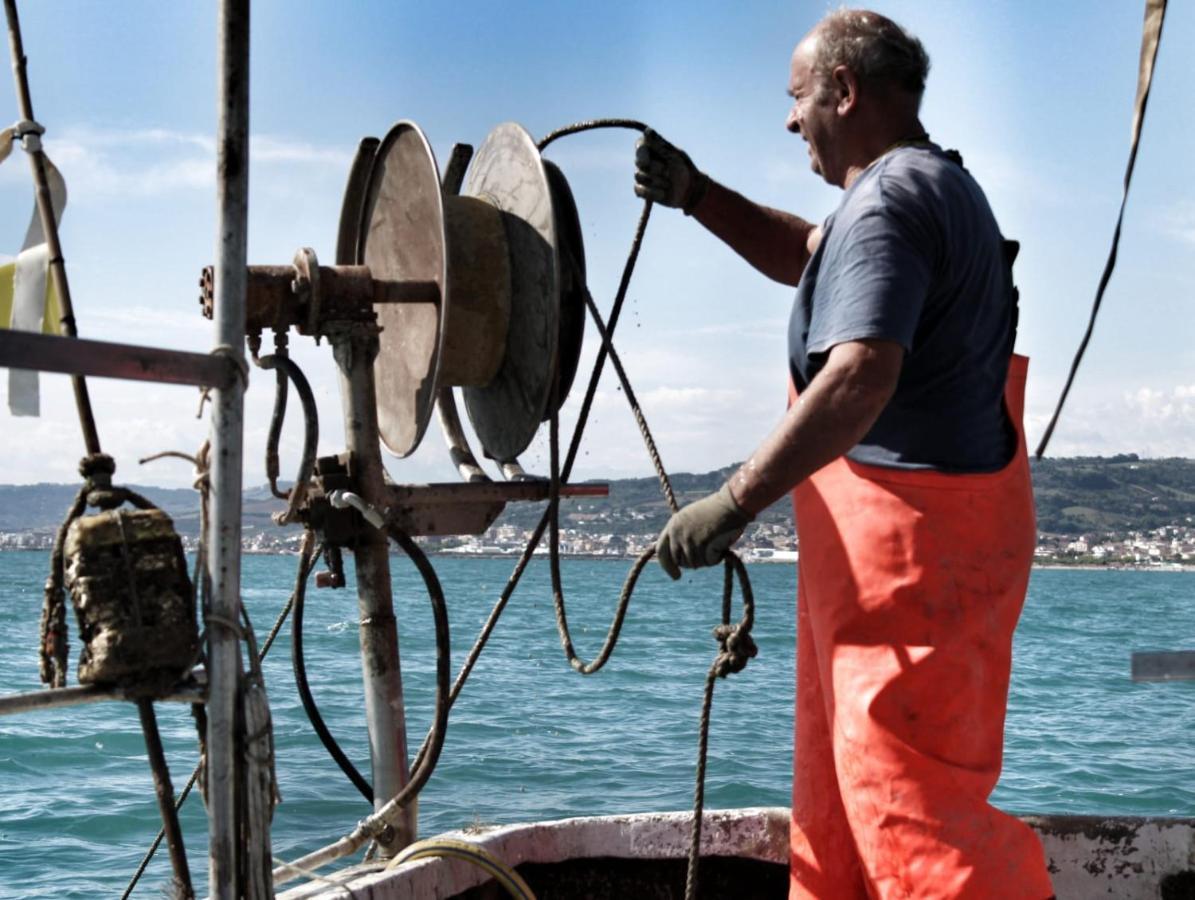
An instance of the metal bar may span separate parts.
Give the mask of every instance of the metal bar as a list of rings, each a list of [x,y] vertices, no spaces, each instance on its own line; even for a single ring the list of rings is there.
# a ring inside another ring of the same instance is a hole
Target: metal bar
[[[209,890],[214,900],[233,900],[238,891],[237,791],[235,773],[235,723],[238,687],[242,666],[238,623],[240,614],[241,513],[244,385],[238,378],[230,386],[216,390],[212,412],[212,484],[207,563],[212,588],[207,627],[209,638],[208,764],[209,863]],[[215,278],[215,341],[217,349],[243,364],[246,308],[249,145],[249,0],[219,0],[217,54],[218,83],[217,170],[217,209],[218,237]]]
[[[12,368],[166,383],[226,388],[236,379],[236,366],[229,360],[218,356],[17,331],[0,330],[0,366]]]
[[[1195,680],[1195,651],[1170,651],[1168,652],[1136,652],[1132,654],[1131,663],[1132,681],[1166,681]]]
[[[43,152],[39,144],[28,153],[34,180],[36,202],[48,252],[51,281],[60,301],[62,316],[61,324],[68,337],[75,338],[77,331],[73,308],[57,226],[53,212]],[[21,119],[31,122],[35,121],[27,75],[25,58],[15,0],[4,0],[9,31],[11,58]],[[73,374],[72,381],[78,414],[88,454],[100,453],[101,448],[85,379],[79,374]]]
[[[386,493],[381,506],[455,504],[462,502],[510,502],[546,500],[549,494],[549,483],[545,481],[506,482],[504,483],[490,482],[456,483],[452,482],[421,485],[387,485],[384,489]],[[560,497],[606,497],[610,493],[608,484],[561,485]]]
[[[44,709],[60,708],[97,702],[114,701],[120,702],[133,701],[139,699],[124,689],[116,686],[86,685],[82,686],[0,695],[0,716],[34,711]],[[160,702],[175,702],[191,704],[206,702],[204,686],[198,685],[174,688],[166,696],[155,698]]]
[[[404,704],[400,667],[397,623],[393,608],[388,539],[382,530],[367,528],[353,550],[356,563],[366,716],[369,734],[375,811],[381,809],[409,780]],[[385,495],[384,469],[381,461],[373,364],[379,348],[376,326],[348,322],[340,328],[328,330],[339,370],[346,440],[358,492],[375,507]],[[391,855],[414,841],[417,829],[415,805],[402,810],[402,819],[390,823],[395,834],[382,848],[384,855]]]
[[[192,900],[194,894],[187,862],[182,832],[179,824],[173,789],[157,723],[152,700],[140,699],[137,705],[154,782],[156,795],[167,841],[175,883],[172,895],[179,900]]]

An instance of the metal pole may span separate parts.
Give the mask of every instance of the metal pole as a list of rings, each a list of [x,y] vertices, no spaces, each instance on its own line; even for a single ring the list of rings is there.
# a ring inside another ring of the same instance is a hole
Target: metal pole
[[[39,691],[0,695],[0,716],[38,711],[43,709],[60,708],[104,701],[128,701],[137,699],[135,693],[118,686],[81,685],[73,687],[57,688]],[[175,702],[193,704],[206,702],[204,691],[200,684],[175,687],[165,696],[155,698],[159,702]]]
[[[239,642],[243,401],[244,385],[239,378],[229,387],[215,391],[212,411],[211,500],[207,565],[212,588],[208,617],[209,651],[208,753],[209,875],[211,898],[232,900],[237,894],[238,853],[235,770],[235,720],[241,661]],[[249,0],[221,0],[218,13],[217,250],[214,311],[216,348],[244,367],[244,337],[247,261],[249,98]]]
[[[145,739],[159,807],[167,840],[175,882],[173,896],[179,900],[192,900],[194,894],[184,847],[182,831],[179,824],[174,794],[162,745],[152,700],[143,698],[136,702]]]
[[[215,387],[226,387],[239,377],[235,365],[229,360],[213,355],[23,332],[0,330],[0,366],[14,368],[136,380]]]
[[[62,315],[61,324],[66,335],[73,338],[78,335],[60,241],[51,201],[44,156],[39,143],[29,154],[34,181],[36,201],[43,233],[49,253],[49,264],[51,281],[60,301]],[[35,122],[26,69],[26,63],[15,0],[4,0],[9,32],[12,66],[21,118],[29,122]],[[88,455],[99,453],[101,448],[85,379],[80,375],[72,375],[72,381],[78,414]]]
[[[369,733],[375,811],[381,809],[409,780],[404,706],[399,656],[397,624],[393,608],[388,539],[383,531],[366,526],[354,550],[361,622],[360,631],[367,722]],[[385,507],[384,470],[381,461],[373,364],[379,349],[377,326],[354,323],[328,330],[340,376],[346,440],[359,493],[374,507]],[[401,820],[392,822],[393,836],[382,844],[383,855],[391,855],[414,841],[418,827],[415,804],[403,809]]]

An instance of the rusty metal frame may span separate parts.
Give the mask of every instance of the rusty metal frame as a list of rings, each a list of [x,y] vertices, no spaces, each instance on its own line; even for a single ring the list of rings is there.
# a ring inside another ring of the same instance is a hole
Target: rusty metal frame
[[[66,707],[104,701],[126,702],[139,699],[136,694],[118,686],[83,685],[79,686],[0,695],[0,716],[53,708]],[[155,696],[155,702],[175,702],[192,704],[205,702],[205,685],[201,682],[193,684],[179,685],[164,696]]]
[[[63,373],[82,376],[93,376],[219,388],[228,388],[237,377],[235,364],[221,356],[0,329],[0,367]]]

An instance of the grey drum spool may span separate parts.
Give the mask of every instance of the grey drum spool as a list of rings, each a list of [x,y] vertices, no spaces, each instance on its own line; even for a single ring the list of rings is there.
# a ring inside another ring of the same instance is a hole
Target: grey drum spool
[[[463,393],[468,416],[487,455],[498,460],[512,460],[530,444],[547,410],[558,363],[561,281],[556,218],[547,171],[534,141],[521,126],[507,122],[492,130],[474,156],[463,194],[484,201],[502,211],[511,263],[510,316],[505,357],[495,377],[485,385],[463,387]]]
[[[376,280],[432,282],[439,287],[439,298],[434,302],[405,302],[378,304],[377,313],[382,330],[375,370],[380,435],[385,446],[397,456],[407,456],[418,447],[433,412],[439,385],[481,385],[493,380],[506,352],[511,280],[506,234],[499,208],[473,198],[442,197],[436,163],[427,139],[415,124],[403,121],[395,125],[378,146],[364,187],[356,255]]]
[[[548,176],[555,216],[560,266],[560,316],[558,377],[559,387],[554,405],[550,402],[544,417],[545,421],[560,408],[571,389],[578,367],[585,326],[587,281],[583,240],[579,216],[572,193],[561,170],[549,160],[543,160]]]
[[[373,158],[355,163],[342,212],[339,263],[353,246],[352,262],[368,266],[374,279],[430,282],[440,289],[436,301],[385,303],[376,307],[382,331],[375,369],[380,433],[386,448],[400,457],[415,451],[431,418],[440,386],[462,386],[468,416],[488,457],[510,461],[527,448],[542,421],[554,411],[551,400],[560,367],[559,399],[566,394],[576,369],[584,317],[584,256],[575,206],[563,175],[542,159],[533,140],[521,126],[507,122],[492,131],[474,157],[461,197],[442,194],[435,158],[419,127],[405,121],[397,123],[376,147],[364,141],[358,155]]]

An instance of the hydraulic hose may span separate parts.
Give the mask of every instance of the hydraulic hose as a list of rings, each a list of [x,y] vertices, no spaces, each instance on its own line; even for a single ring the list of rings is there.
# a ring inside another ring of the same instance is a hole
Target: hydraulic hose
[[[343,751],[326,725],[311,692],[307,677],[303,644],[303,621],[307,578],[302,576],[296,583],[292,616],[292,665],[299,696],[304,710],[312,726],[326,750],[368,803],[373,804],[374,795],[372,787]]]
[[[450,633],[445,597],[437,576],[425,554],[406,533],[392,525],[386,529],[388,534],[409,557],[423,578],[433,612],[437,650],[435,707],[433,721],[406,785],[380,809],[359,823],[353,831],[332,844],[291,863],[283,862],[274,869],[273,877],[276,886],[357,851],[370,840],[383,834],[390,828],[389,819],[417,796],[433,773],[443,747],[447,731],[451,682]]]
[[[255,359],[256,363],[264,370],[277,369],[278,375],[274,408],[267,440],[266,465],[272,493],[279,498],[288,500],[288,506],[283,521],[290,521],[300,501],[314,470],[319,434],[318,411],[310,384],[299,366],[286,355],[285,344],[281,342],[276,353]],[[287,381],[293,384],[301,402],[304,420],[304,443],[300,464],[293,487],[286,493],[277,488],[279,441],[287,404]]]

